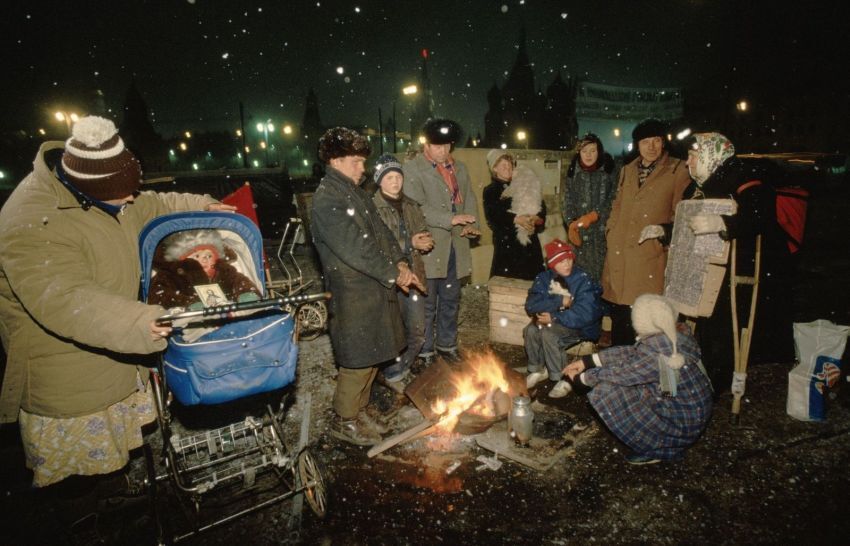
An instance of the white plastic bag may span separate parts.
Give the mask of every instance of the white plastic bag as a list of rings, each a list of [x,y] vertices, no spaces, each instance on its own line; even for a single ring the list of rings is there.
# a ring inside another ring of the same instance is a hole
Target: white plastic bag
[[[844,351],[850,327],[838,325],[826,320],[818,320],[808,323],[793,323],[795,347],[799,364],[789,372],[789,384],[786,410],[789,416],[804,421],[824,421],[826,417],[826,410],[824,402],[825,390],[835,385],[841,374],[841,357]]]

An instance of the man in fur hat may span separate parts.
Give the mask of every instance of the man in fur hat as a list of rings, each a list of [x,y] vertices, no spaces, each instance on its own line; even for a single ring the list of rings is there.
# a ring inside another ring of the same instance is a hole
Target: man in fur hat
[[[234,210],[206,196],[169,193],[140,192],[142,173],[140,164],[124,144],[111,120],[89,115],[76,123],[68,141],[42,143],[35,160],[34,169],[17,187],[0,212],[0,333],[7,357],[0,408],[0,421],[19,421],[26,458],[36,487],[51,486],[61,499],[67,499],[67,508],[59,512],[70,521],[94,511],[98,498],[128,490],[125,472],[130,450],[142,444],[141,426],[155,419],[146,368],[136,366],[150,362],[138,356],[164,351],[170,328],[157,326],[153,320],[167,312],[163,307],[137,302],[140,274],[137,240],[143,226],[155,217],[172,212],[194,210]]]
[[[371,152],[367,139],[354,131],[343,127],[336,127],[325,132],[319,142],[319,159],[327,165],[327,171],[313,197],[311,220],[313,240],[321,261],[326,289],[331,292],[329,329],[335,358],[339,369],[333,403],[335,413],[331,433],[334,437],[356,445],[372,445],[381,441],[381,434],[387,432],[387,428],[366,412],[372,385],[380,365],[397,358],[405,345],[405,335],[396,294],[396,285],[406,292],[414,286],[423,292],[425,288],[411,269],[394,236],[383,222],[370,195],[359,186],[364,180],[364,162]]]
[[[609,429],[633,451],[625,457],[630,464],[650,464],[682,458],[686,448],[695,443],[707,425],[712,409],[712,394],[711,385],[701,361],[700,349],[689,328],[683,323],[677,323],[678,313],[669,299],[653,294],[644,294],[637,298],[632,309],[632,323],[639,337],[635,345],[612,347],[570,363],[563,372],[573,383],[589,389],[588,400]]]
[[[434,241],[434,249],[424,257],[427,279],[427,289],[425,325],[425,342],[419,355],[428,363],[434,359],[435,351],[448,360],[459,360],[457,333],[459,308],[461,293],[461,280],[471,275],[471,256],[469,239],[479,237],[476,199],[466,165],[452,158],[451,152],[460,135],[460,128],[456,122],[446,119],[429,119],[422,128],[426,141],[420,154],[404,164],[404,193],[420,204]]]
[[[632,134],[634,144],[639,153],[638,157],[624,166],[620,172],[617,191],[606,226],[606,239],[607,249],[602,274],[603,298],[610,303],[610,314],[612,321],[612,344],[627,345],[633,343],[635,334],[630,321],[630,308],[638,295],[646,293],[662,294],[669,238],[658,224],[671,223],[676,207],[690,181],[687,167],[684,161],[673,157],[667,152],[667,127],[661,120],[647,119],[637,125]]]

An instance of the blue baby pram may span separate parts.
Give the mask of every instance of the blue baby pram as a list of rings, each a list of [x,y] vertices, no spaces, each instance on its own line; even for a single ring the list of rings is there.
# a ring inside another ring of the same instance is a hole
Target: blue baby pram
[[[173,485],[176,495],[189,509],[189,532],[160,538],[175,542],[232,520],[239,516],[302,493],[315,514],[321,517],[325,514],[325,488],[318,466],[303,444],[298,452],[290,453],[284,444],[282,430],[283,406],[276,412],[267,404],[265,415],[190,435],[182,435],[172,430],[171,398],[186,406],[223,404],[253,395],[283,388],[294,381],[298,353],[296,324],[293,318],[301,304],[327,298],[327,294],[303,294],[293,297],[268,299],[263,261],[263,240],[253,221],[239,214],[215,212],[186,212],[162,216],[150,222],[141,232],[139,242],[142,271],[141,298],[146,301],[156,272],[154,267],[159,245],[168,235],[187,230],[208,229],[217,230],[228,249],[230,264],[250,280],[263,296],[259,301],[218,305],[197,310],[172,309],[156,322],[174,325],[174,329],[158,366],[151,373],[159,424],[163,438],[163,460],[168,472],[151,480],[153,485],[167,480]],[[266,469],[274,471],[285,486],[285,491],[228,515],[217,514],[212,522],[201,517],[201,508],[208,493],[216,490],[230,496],[235,489],[254,490],[260,473]]]

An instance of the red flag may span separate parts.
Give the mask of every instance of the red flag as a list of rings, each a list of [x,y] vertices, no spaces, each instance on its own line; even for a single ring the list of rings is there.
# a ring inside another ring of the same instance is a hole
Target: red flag
[[[243,186],[225,197],[221,199],[222,203],[232,205],[236,207],[238,212],[251,219],[253,223],[259,227],[259,223],[257,215],[252,191],[250,183],[246,182]]]

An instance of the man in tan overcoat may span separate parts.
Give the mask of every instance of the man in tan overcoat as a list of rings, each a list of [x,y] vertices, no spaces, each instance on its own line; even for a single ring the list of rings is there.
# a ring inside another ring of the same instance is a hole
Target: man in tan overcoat
[[[639,151],[639,157],[624,166],[620,173],[617,192],[606,228],[607,252],[602,274],[603,298],[611,307],[610,314],[612,321],[612,345],[632,344],[636,336],[631,324],[630,307],[638,296],[645,293],[662,294],[669,236],[661,225],[672,225],[675,209],[690,181],[686,162],[670,156],[666,149],[667,129],[664,123],[655,119],[648,119],[638,124],[631,135]]]

